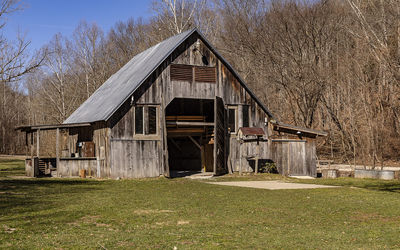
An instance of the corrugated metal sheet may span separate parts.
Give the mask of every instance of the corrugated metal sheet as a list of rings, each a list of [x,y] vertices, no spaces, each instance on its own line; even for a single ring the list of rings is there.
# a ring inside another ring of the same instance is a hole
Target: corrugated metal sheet
[[[199,37],[210,49],[225,65],[239,81],[244,88],[249,92],[252,97],[258,104],[271,118],[275,119],[271,112],[267,109],[248,87],[240,76],[233,68],[218,52],[198,30],[194,29],[181,33],[166,40],[156,45],[137,55],[133,58],[116,73],[113,75],[74,112],[65,120],[63,124],[92,122],[101,121],[107,121],[112,115],[134,92],[159,66],[176,48],[195,32],[199,33]]]
[[[281,123],[282,122],[278,122],[273,124],[275,130],[279,131],[283,129],[289,130],[295,132],[293,133],[300,132],[308,134],[313,134],[323,136],[327,136],[328,134],[327,132],[311,129],[307,128],[299,127],[293,125]]]
[[[248,135],[254,135],[261,136],[265,135],[264,130],[262,128],[252,127],[242,127],[238,130],[241,130],[243,134],[243,135],[247,136]]]
[[[74,112],[64,121],[64,124],[103,121],[107,120],[135,91],[173,51],[195,31],[195,28],[172,37],[148,49],[132,58],[132,59],[117,72],[113,75],[100,87]]]

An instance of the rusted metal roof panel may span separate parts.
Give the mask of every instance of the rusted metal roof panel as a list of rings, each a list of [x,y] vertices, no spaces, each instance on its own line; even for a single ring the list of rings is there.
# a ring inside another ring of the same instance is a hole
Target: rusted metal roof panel
[[[278,122],[279,123],[273,124],[276,131],[279,131],[283,129],[293,132],[297,134],[301,134],[302,133],[316,135],[323,136],[327,136],[327,132],[317,130],[306,128],[295,126]]]
[[[242,127],[238,130],[241,130],[243,135],[246,136],[252,135],[257,136],[261,136],[265,135],[264,130],[262,128],[254,127]]]

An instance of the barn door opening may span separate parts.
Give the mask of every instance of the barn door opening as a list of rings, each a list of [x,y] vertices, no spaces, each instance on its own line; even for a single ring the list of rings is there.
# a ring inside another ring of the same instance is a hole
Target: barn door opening
[[[227,173],[226,156],[225,144],[226,140],[225,139],[227,131],[226,126],[226,112],[223,100],[219,97],[216,97],[214,103],[215,101],[214,110],[214,122],[215,120],[214,127],[214,175],[221,175]]]
[[[204,172],[213,172],[213,161],[214,157],[213,152],[214,109],[214,100],[200,99],[176,98],[166,107],[165,117],[167,132],[168,159],[171,177],[179,177]]]

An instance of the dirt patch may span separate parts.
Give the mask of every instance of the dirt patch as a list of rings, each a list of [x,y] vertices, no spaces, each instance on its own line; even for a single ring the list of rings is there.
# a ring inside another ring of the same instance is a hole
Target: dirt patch
[[[25,195],[28,193],[23,193],[9,192],[0,192],[0,195],[4,195],[2,194],[7,195]]]
[[[389,217],[381,215],[377,213],[368,213],[356,212],[351,218],[351,219],[356,221],[361,222],[377,221],[386,223],[388,222],[399,221],[400,219],[399,217]]]
[[[163,210],[147,209],[139,209],[137,210],[136,210],[132,213],[139,215],[158,214],[156,213],[170,213],[174,212],[171,210]]]
[[[88,215],[90,216],[85,216],[76,221],[68,223],[66,224],[74,226],[79,226],[83,224],[91,224],[96,226],[97,227],[106,227],[108,228],[112,226],[109,224],[101,223],[97,221],[102,217],[98,216],[92,216]]]
[[[185,225],[191,223],[189,221],[179,220],[177,223],[177,225]]]
[[[293,189],[305,189],[326,188],[338,188],[338,186],[319,185],[313,184],[309,184],[293,183],[278,181],[240,181],[236,182],[207,182],[210,184],[229,186],[246,187],[250,188],[267,189],[272,190]]]
[[[16,230],[16,228],[12,228],[7,226],[8,225],[3,225],[4,232],[9,233],[14,233]]]

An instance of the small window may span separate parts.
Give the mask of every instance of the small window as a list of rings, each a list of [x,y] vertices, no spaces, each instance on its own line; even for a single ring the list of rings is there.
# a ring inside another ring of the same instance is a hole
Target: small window
[[[143,127],[144,127],[143,124],[143,106],[139,106],[135,107],[135,134],[144,134]]]
[[[235,134],[237,129],[237,107],[228,107],[228,128],[229,132]]]
[[[153,105],[145,105],[143,106],[135,106],[134,115],[134,120],[135,118],[134,125],[134,134],[137,135],[158,135],[157,131],[159,121],[158,120],[158,108],[160,107]]]
[[[243,105],[242,108],[242,115],[243,123],[243,127],[249,127],[249,106],[247,105]]]
[[[157,134],[157,108],[155,107],[150,106],[149,108],[148,106],[148,134]]]

